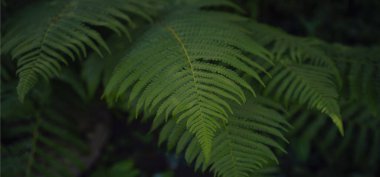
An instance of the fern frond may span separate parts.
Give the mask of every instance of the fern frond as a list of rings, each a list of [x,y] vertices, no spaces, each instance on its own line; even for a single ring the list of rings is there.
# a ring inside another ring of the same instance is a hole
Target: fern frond
[[[325,51],[321,49],[321,45],[324,45],[324,43],[318,39],[293,36],[281,30],[267,25],[255,22],[251,22],[246,25],[251,31],[253,36],[257,41],[259,43],[264,46],[273,53],[275,61],[280,61],[283,59],[288,59],[294,62],[299,63],[304,63],[311,64],[317,66],[322,66],[327,67],[331,69],[338,74],[335,64],[329,55]]]
[[[206,158],[210,155],[213,138],[216,131],[227,122],[228,114],[232,112],[227,100],[232,100],[242,104],[246,99],[242,89],[247,89],[254,94],[253,90],[249,84],[239,76],[240,71],[263,83],[256,70],[264,70],[259,64],[247,56],[254,55],[259,56],[268,61],[271,54],[255,43],[248,35],[244,33],[244,29],[233,22],[243,20],[239,17],[223,13],[196,11],[192,11],[185,13],[176,13],[166,18],[162,24],[152,27],[142,39],[129,52],[117,67],[105,90],[105,96],[111,100],[119,97],[130,90],[129,101],[136,101],[137,113],[143,108],[146,112],[157,110],[157,117],[165,113],[165,118],[172,114],[178,122],[185,121],[190,132],[195,134],[200,143]]]
[[[258,99],[250,99],[242,106],[236,104],[233,108],[235,114],[229,118],[229,122],[224,128],[219,130],[214,141],[214,148],[211,154],[210,164],[206,162],[196,138],[193,138],[192,134],[186,130],[186,125],[183,123],[177,124],[173,119],[164,125],[160,134],[160,143],[166,140],[168,144],[168,148],[171,149],[176,146],[176,152],[179,153],[185,151],[185,158],[190,163],[194,162],[196,170],[201,167],[205,170],[209,167],[214,172],[216,176],[229,177],[242,177],[249,176],[253,173],[257,173],[263,166],[269,162],[277,162],[277,159],[272,150],[277,149],[284,151],[278,141],[287,141],[281,133],[290,127],[282,115],[282,112],[276,108],[276,104],[262,98]]]
[[[124,36],[124,38],[115,35],[110,37],[107,41],[108,44],[112,53],[104,56],[103,58],[93,53],[84,61],[82,65],[81,76],[85,83],[86,87],[87,96],[92,97],[98,88],[105,86],[112,74],[114,67],[119,63],[119,59],[125,54],[125,50],[131,45]]]
[[[264,91],[265,95],[273,94],[275,99],[284,101],[287,106],[291,104],[306,104],[309,108],[313,108],[329,115],[340,131],[343,135],[343,125],[341,119],[338,101],[338,91],[342,85],[342,82],[336,65],[331,56],[322,49],[323,42],[315,39],[296,37],[288,34],[282,31],[269,26],[252,22],[249,26],[254,36],[260,44],[264,46],[274,54],[275,67],[270,67],[272,78],[268,78],[268,86]]]
[[[83,152],[86,148],[81,139],[68,130],[63,121],[64,119],[57,117],[56,113],[48,113],[41,114],[37,113],[33,118],[29,117],[22,119],[19,118],[17,121],[5,122],[8,126],[10,125],[14,126],[6,132],[7,138],[14,138],[18,141],[6,145],[6,147],[12,150],[8,153],[2,154],[3,159],[5,163],[7,165],[17,166],[17,168],[13,167],[13,170],[8,169],[5,165],[4,171],[8,171],[6,176],[12,177],[21,176],[31,177],[34,176],[53,176],[59,174],[65,176],[74,176],[74,174],[68,170],[74,167],[81,170],[84,166],[77,153]]]
[[[273,161],[278,162],[271,148],[275,148],[285,152],[285,151],[278,142],[278,140],[287,141],[282,134],[282,129],[286,129],[284,117],[268,105],[264,105],[248,101],[245,105],[240,108],[235,108],[236,112],[224,131],[215,139],[215,150],[214,150],[211,168],[217,175],[228,177],[248,177],[250,173],[252,173],[262,168],[264,164]]]
[[[345,135],[342,139],[337,130],[325,121],[326,119],[324,116],[313,111],[305,111],[302,107],[294,109],[289,116],[289,120],[295,128],[292,132],[292,138],[296,142],[301,142],[299,145],[299,149],[307,150],[303,156],[308,157],[308,152],[311,147],[317,147],[319,153],[323,155],[330,164],[328,166],[336,166],[333,164],[340,164],[342,160],[346,160],[348,164],[353,164],[366,169],[370,168],[373,170],[377,169],[377,165],[380,160],[380,153],[378,150],[380,147],[380,132],[378,128],[380,125],[380,117],[372,114],[370,109],[366,105],[365,103],[356,101],[341,102],[342,114],[345,124]],[[353,154],[348,157],[347,154]]]
[[[139,16],[151,20],[150,15],[151,6],[148,1],[126,0],[111,0],[107,1],[99,0],[55,0],[53,1],[43,1],[34,3],[26,8],[21,10],[19,14],[11,18],[10,22],[6,27],[2,52],[10,53],[17,62],[19,68],[17,72],[20,78],[19,84],[17,88],[19,95],[21,101],[25,96],[41,77],[47,79],[59,74],[62,64],[67,64],[69,59],[74,60],[87,55],[87,47],[95,51],[100,55],[104,55],[102,49],[109,50],[101,35],[92,27],[105,27],[119,34],[129,35],[128,29],[135,26],[131,18],[131,15]],[[129,23],[128,27],[122,23]]]
[[[288,105],[292,103],[306,105],[310,108],[313,108],[329,115],[340,131],[343,135],[343,125],[341,119],[340,109],[338,101],[338,94],[336,81],[334,79],[334,74],[328,68],[318,67],[313,65],[285,63],[274,67],[270,72],[273,77],[269,82],[264,92],[267,95],[272,94],[275,99],[284,101]]]
[[[332,57],[340,65],[337,65],[343,79],[344,87],[346,88],[343,93],[344,97],[353,101],[361,101],[367,103],[369,107],[371,107],[373,113],[380,114],[379,110],[380,104],[380,72],[378,72],[380,69],[380,47],[373,47],[369,48],[359,47],[349,47],[338,45],[330,45],[326,44],[325,47],[328,52]]]
[[[7,126],[6,131],[2,132],[2,149],[1,153],[2,161],[2,176],[13,177],[21,177],[19,176],[33,177],[68,176],[66,177],[74,176],[74,169],[78,170],[84,167],[79,154],[87,151],[87,145],[84,144],[83,140],[78,134],[66,117],[61,117],[61,115],[50,108],[46,108],[42,111],[37,111],[31,101],[27,101],[22,105],[18,100],[13,86],[11,92],[2,92],[2,114],[1,118],[2,124],[2,129]]]

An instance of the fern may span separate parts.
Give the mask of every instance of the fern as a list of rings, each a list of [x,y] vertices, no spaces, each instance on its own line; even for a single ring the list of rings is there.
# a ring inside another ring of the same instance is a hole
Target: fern
[[[323,115],[317,114],[315,112],[305,111],[301,109],[303,107],[294,109],[289,116],[289,121],[296,127],[292,133],[293,141],[297,142],[300,147],[295,150],[304,149],[306,152],[298,151],[304,153],[302,158],[307,158],[311,147],[317,147],[319,151],[331,166],[336,166],[333,164],[339,164],[341,159],[345,159],[350,164],[355,164],[359,167],[375,170],[380,159],[380,154],[378,150],[380,146],[380,133],[378,129],[380,122],[380,118],[372,114],[369,108],[365,106],[362,102],[342,102],[341,104],[343,117],[345,122],[346,132],[343,138],[339,136],[337,131],[326,122]],[[354,155],[345,157],[347,154],[352,154]]]
[[[346,98],[353,101],[360,101],[366,103],[371,109],[374,114],[379,114],[380,100],[380,74],[378,71],[380,68],[380,60],[378,59],[380,48],[375,46],[370,48],[356,47],[350,47],[339,45],[329,45],[327,44],[323,46],[332,57],[335,61],[339,63],[338,68],[340,72],[343,77],[344,86],[349,89],[345,89],[343,94]]]
[[[2,144],[2,175],[9,177],[13,177],[24,176],[28,177],[37,176],[75,176],[75,171],[84,167],[82,162],[78,153],[85,152],[87,147],[71,127],[70,129],[71,124],[67,122],[67,119],[51,109],[42,111],[37,111],[29,101],[22,106],[16,99],[14,95],[7,94],[2,99],[2,110],[5,114],[2,115],[2,124],[12,128],[3,133],[6,138]]]
[[[323,154],[330,164],[339,162],[330,158],[342,158],[343,153],[354,153],[355,163],[366,161],[373,171],[379,162],[379,113],[380,99],[379,48],[350,47],[329,44],[314,38],[297,37],[275,28],[255,22],[236,14],[245,14],[242,8],[228,0],[68,0],[41,0],[29,4],[7,20],[1,53],[5,60],[1,61],[2,90],[1,94],[2,124],[13,128],[3,131],[2,150],[4,176],[77,176],[75,171],[82,168],[81,158],[87,149],[73,124],[75,120],[61,111],[69,109],[76,116],[83,115],[72,108],[80,104],[82,110],[91,107],[90,111],[102,107],[101,113],[107,112],[107,119],[128,113],[131,117],[140,115],[147,121],[153,115],[153,129],[161,128],[159,143],[167,142],[168,149],[183,153],[187,162],[195,164],[195,169],[204,171],[208,170],[221,177],[241,177],[269,175],[264,169],[278,162],[275,152],[286,152],[282,145],[287,141],[283,134],[291,127],[283,117],[287,116],[296,128],[291,134],[295,142],[291,145],[303,145],[299,152],[306,158],[312,145],[318,147],[318,153]],[[131,176],[141,175],[133,167],[131,161],[122,161],[107,168],[102,168],[92,176],[119,176],[126,172]],[[65,92],[60,92],[52,88],[42,89],[41,78],[48,80],[54,77],[54,86]],[[331,118],[343,135],[343,119],[346,133],[342,140],[335,127],[327,123],[327,116]],[[20,77],[17,89],[19,99],[25,103],[17,102],[12,72]],[[68,69],[62,66],[79,59],[87,59]],[[147,21],[151,22],[133,34],[129,32],[137,26],[142,26]],[[109,109],[96,97],[102,92]],[[17,72],[8,61],[10,57],[17,61]],[[132,37],[139,40],[130,44]],[[368,141],[372,147],[363,146]],[[119,37],[125,35],[129,40]]]
[[[341,96],[343,100],[339,105],[342,111],[342,115],[346,130],[345,137],[340,137],[335,129],[325,122],[324,116],[311,111],[305,111],[302,107],[294,109],[289,116],[290,122],[294,125],[295,129],[292,133],[294,143],[298,142],[295,147],[298,153],[301,154],[303,160],[309,157],[311,147],[317,147],[318,151],[329,164],[329,166],[338,166],[343,158],[350,166],[346,168],[364,168],[372,171],[366,171],[372,174],[380,158],[378,151],[380,145],[378,128],[379,124],[378,107],[379,103],[378,90],[378,84],[379,75],[376,71],[379,66],[379,61],[376,57],[379,50],[375,47],[371,48],[351,47],[324,44],[322,47],[331,57],[336,62],[343,81],[343,88]],[[354,154],[347,157],[346,154]]]
[[[274,57],[275,66],[269,66],[270,73],[272,77],[267,79],[268,85],[264,90],[264,94],[273,96],[276,100],[282,100],[286,106],[297,104],[306,105],[310,108],[316,109],[329,115],[340,131],[343,135],[343,125],[341,119],[340,110],[338,100],[338,91],[342,85],[338,70],[334,62],[328,54],[321,49],[323,42],[313,39],[302,38],[289,35],[277,29],[257,23],[248,24],[253,32],[253,36],[259,43],[267,48],[273,53]]]
[[[86,86],[86,93],[90,96],[88,97],[93,97],[97,89],[102,86],[105,86],[112,74],[114,67],[119,63],[119,59],[124,55],[125,51],[130,44],[125,38],[121,38],[115,35],[110,37],[106,42],[109,43],[110,49],[112,53],[104,56],[103,58],[95,54],[91,54],[82,64],[81,77],[84,81]]]
[[[19,84],[17,88],[20,100],[23,100],[25,96],[41,77],[47,79],[60,74],[61,64],[68,64],[68,59],[74,60],[87,55],[88,46],[100,55],[103,53],[102,48],[109,52],[108,47],[99,33],[93,27],[98,26],[108,28],[119,34],[129,35],[128,29],[135,26],[131,18],[131,14],[151,20],[150,13],[153,8],[149,1],[121,0],[112,0],[108,1],[98,0],[55,0],[53,1],[43,1],[35,3],[26,8],[21,10],[19,14],[14,16],[8,25],[4,39],[5,43],[2,49],[2,53],[10,53],[17,62],[19,68],[17,72],[20,78]],[[129,23],[129,27],[123,24],[125,22]]]
[[[288,105],[292,103],[306,104],[310,108],[315,108],[331,117],[333,121],[337,126],[340,132],[343,134],[343,125],[341,120],[340,109],[338,102],[338,96],[337,87],[334,81],[334,74],[328,69],[311,65],[287,64],[279,65],[273,68],[270,73],[274,76],[269,82],[264,92],[268,95],[272,93],[275,98],[284,100]]]
[[[232,100],[241,103],[246,100],[242,87],[254,94],[253,90],[246,81],[239,77],[238,73],[243,72],[263,83],[259,75],[254,69],[264,70],[258,63],[248,57],[252,55],[260,56],[264,60],[269,60],[270,54],[266,50],[259,46],[246,35],[243,28],[236,26],[234,22],[242,21],[240,17],[214,12],[191,11],[186,13],[177,13],[168,17],[162,23],[151,28],[139,42],[129,52],[117,67],[105,91],[105,95],[110,99],[118,98],[129,89],[131,102],[136,100],[136,113],[143,107],[146,112],[157,109],[157,117],[166,112],[166,118],[171,114],[175,115],[177,122],[185,121],[191,133],[195,134],[200,143],[206,158],[210,156],[211,146],[215,132],[227,122],[228,113],[233,113],[226,99]]]
[[[165,124],[160,133],[160,143],[166,140],[168,144],[168,148],[171,149],[176,146],[176,152],[179,153],[185,151],[186,160],[190,163],[195,162],[195,169],[202,167],[203,171],[209,167],[217,176],[230,177],[240,177],[249,176],[253,173],[257,173],[263,166],[269,162],[278,162],[272,149],[278,149],[285,152],[277,140],[287,141],[281,133],[287,130],[289,126],[282,114],[283,114],[278,105],[264,98],[250,99],[242,106],[235,105],[233,108],[235,114],[229,117],[229,123],[222,129],[218,131],[214,140],[214,148],[211,154],[211,158],[209,163],[206,162],[198,142],[187,129],[184,123],[177,124],[173,119]],[[160,124],[159,121],[154,124]]]
[[[335,64],[332,60],[330,56],[321,49],[321,45],[325,45],[322,41],[312,38],[306,38],[295,36],[290,35],[279,29],[270,26],[255,22],[251,22],[246,25],[252,32],[252,36],[256,39],[257,42],[266,47],[273,53],[275,61],[280,61],[283,59],[288,59],[294,62],[299,63],[306,63],[318,66],[322,66],[327,67],[331,69],[336,73],[337,71]]]

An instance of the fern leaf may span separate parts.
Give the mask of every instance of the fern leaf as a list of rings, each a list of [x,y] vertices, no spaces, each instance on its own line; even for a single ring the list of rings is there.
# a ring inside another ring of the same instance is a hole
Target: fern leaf
[[[69,59],[74,60],[87,55],[87,48],[91,48],[102,56],[104,49],[109,52],[108,47],[99,33],[91,27],[96,26],[104,27],[110,29],[119,34],[129,35],[128,27],[122,23],[128,23],[133,27],[134,25],[131,19],[130,15],[135,15],[150,19],[150,15],[146,11],[151,9],[148,1],[143,1],[127,0],[129,1],[115,0],[106,1],[100,0],[56,0],[52,1],[43,1],[34,3],[21,11],[18,15],[14,16],[6,28],[5,41],[2,52],[9,53],[17,60],[19,68],[17,72],[20,78],[19,84],[17,88],[20,100],[23,100],[25,96],[33,87],[40,78],[48,79],[59,74],[62,64],[67,64]]]
[[[269,83],[264,94],[273,93],[276,99],[282,99],[288,105],[292,103],[305,104],[311,107],[329,115],[341,133],[343,134],[343,125],[341,119],[338,101],[338,95],[337,91],[342,87],[342,79],[334,61],[330,55],[322,49],[324,42],[314,39],[297,37],[289,35],[282,31],[269,26],[257,23],[251,23],[247,25],[251,30],[253,35],[259,43],[267,48],[273,53],[276,66],[271,71],[273,78],[269,78]]]
[[[380,60],[378,59],[380,48],[375,46],[370,48],[356,47],[349,47],[338,45],[330,45],[326,44],[324,46],[327,51],[338,64],[339,62],[338,68],[340,72],[343,77],[343,81],[344,87],[349,89],[342,90],[344,91],[343,96],[353,101],[365,101],[375,114],[379,114],[380,100],[380,74],[378,71],[380,68]]]
[[[194,162],[196,169],[202,167],[203,171],[209,167],[214,172],[216,176],[227,177],[247,177],[253,173],[257,173],[263,166],[269,162],[277,162],[277,159],[273,152],[274,149],[284,150],[278,142],[278,140],[287,141],[282,134],[283,131],[288,129],[289,125],[285,120],[280,110],[277,110],[274,103],[262,102],[263,98],[258,99],[250,99],[242,106],[235,105],[233,110],[237,113],[229,117],[229,122],[224,128],[219,130],[214,141],[214,148],[211,155],[210,163],[206,162],[204,156],[201,152],[201,149],[197,141],[187,129],[186,131],[186,125],[182,123],[178,124],[172,120],[165,124],[160,134],[160,142],[167,140],[169,149],[176,147],[176,152],[179,153],[185,151],[185,158],[189,163]]]
[[[252,36],[262,45],[267,47],[273,54],[275,60],[280,60],[286,58],[299,63],[303,63],[307,62],[314,65],[321,66],[326,66],[335,69],[336,68],[334,63],[328,55],[321,49],[321,45],[325,45],[322,41],[312,38],[306,38],[289,35],[281,30],[271,27],[267,25],[253,22],[247,24],[248,28],[252,31]]]
[[[103,87],[108,81],[112,73],[115,66],[119,61],[119,60],[124,54],[126,48],[130,46],[130,44],[125,37],[120,37],[115,35],[110,37],[107,41],[108,44],[112,53],[108,55],[106,55],[102,58],[96,54],[92,54],[83,62],[82,66],[81,77],[85,81],[86,85],[86,92],[89,97],[93,97],[96,91],[100,86]]]
[[[252,35],[257,41],[259,43],[267,48],[274,56],[274,62],[282,62],[282,60],[288,60],[294,63],[301,64],[307,64],[322,67],[329,68],[330,72],[334,74],[338,88],[342,88],[342,81],[338,70],[336,64],[333,60],[333,56],[327,52],[323,50],[323,46],[327,45],[324,42],[314,38],[308,38],[293,36],[286,33],[281,30],[263,24],[252,22],[247,24],[248,28],[252,31]]]
[[[146,111],[158,109],[157,116],[166,113],[166,118],[171,114],[175,116],[178,122],[185,121],[190,132],[194,133],[199,141],[206,157],[210,155],[213,138],[216,131],[227,122],[228,113],[231,108],[226,100],[234,100],[239,103],[246,100],[242,91],[243,87],[255,93],[247,82],[238,75],[241,71],[263,83],[256,70],[261,69],[257,63],[248,58],[249,55],[265,56],[268,61],[270,53],[259,46],[244,33],[244,29],[233,22],[243,20],[239,17],[215,12],[191,11],[184,15],[180,13],[169,16],[162,24],[151,28],[138,44],[134,46],[115,70],[114,74],[106,87],[105,94],[109,99],[115,99],[130,91],[129,98],[131,102],[136,100],[137,113],[144,107]]]
[[[17,100],[17,96],[15,88],[16,84],[13,85],[9,84],[10,88],[5,87],[2,91],[1,108],[2,114],[1,118],[2,124],[2,128],[9,127],[1,134],[5,137],[2,143],[2,149],[1,154],[2,162],[1,166],[2,170],[2,176],[13,177],[25,176],[30,177],[41,176],[39,177],[62,176],[69,177],[74,175],[74,169],[79,170],[84,166],[79,154],[87,151],[87,146],[79,135],[66,116],[63,117],[50,107],[44,107],[44,111],[37,111],[35,102],[27,100],[23,104]],[[38,104],[44,104],[43,96],[41,94]]]
[[[12,120],[12,122],[6,121],[5,124],[14,126],[6,134],[7,138],[17,139],[17,141],[5,146],[9,151],[1,154],[5,164],[2,168],[6,171],[5,176],[13,177],[20,176],[32,177],[33,176],[54,176],[58,175],[69,176],[74,176],[74,172],[67,170],[73,168],[79,169],[84,168],[83,163],[80,159],[78,153],[86,151],[86,146],[78,136],[71,132],[65,125],[65,120],[56,115],[56,113],[50,112],[46,112],[42,114],[36,113],[33,119],[25,117]],[[70,145],[61,145],[68,141]],[[16,167],[10,167],[6,165],[11,165]]]
[[[286,64],[278,65],[271,70],[271,74],[273,77],[269,82],[264,92],[267,95],[272,94],[277,99],[282,100],[287,104],[294,103],[298,103],[318,110],[329,115],[332,120],[336,125],[341,133],[343,135],[343,127],[338,100],[338,96],[337,87],[334,75],[330,70],[326,68],[303,64]]]
[[[380,154],[378,150],[380,146],[380,132],[378,128],[380,125],[380,117],[372,114],[370,109],[365,102],[353,101],[345,101],[340,103],[342,110],[342,115],[346,124],[346,132],[343,138],[340,136],[336,128],[326,123],[326,117],[313,111],[305,111],[303,107],[295,108],[289,115],[289,120],[295,128],[292,132],[292,141],[301,143],[295,146],[296,152],[300,152],[299,149],[305,149],[307,150],[312,147],[317,147],[318,151],[316,152],[323,155],[328,161],[328,166],[335,166],[335,164],[339,164],[342,160],[346,160],[348,164],[361,166],[365,164],[365,168],[375,169],[377,168],[376,164],[380,161]],[[304,155],[305,160],[309,157],[307,152]],[[353,154],[352,156],[348,156],[345,154]]]

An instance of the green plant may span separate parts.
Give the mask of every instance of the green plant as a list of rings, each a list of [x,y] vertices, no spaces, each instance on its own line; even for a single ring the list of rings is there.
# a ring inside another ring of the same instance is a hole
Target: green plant
[[[37,104],[28,101],[21,104],[16,98],[15,87],[6,88],[2,88],[2,123],[12,128],[2,133],[6,140],[12,142],[2,147],[2,168],[3,170],[2,175],[7,176],[35,176],[35,174],[46,176],[53,176],[59,174],[66,176],[72,176],[76,174],[78,170],[84,169],[85,167],[80,156],[87,153],[87,146],[83,137],[80,136],[77,128],[72,127],[72,124],[77,121],[60,110],[58,105],[53,104],[49,105],[49,100],[39,95]],[[43,91],[50,91],[45,88]]]
[[[118,162],[107,169],[100,169],[94,172],[91,176],[94,177],[105,177],[103,176],[112,177],[124,176],[127,177],[136,177],[140,175],[140,174],[139,170],[135,169],[133,165],[133,161],[129,160],[123,160],[125,161]]]
[[[379,48],[359,48],[329,44],[318,39],[293,36],[273,27],[265,25],[244,16],[241,7],[227,0],[163,0],[157,1],[143,0],[59,0],[47,1],[41,0],[28,5],[6,19],[2,41],[2,124],[13,128],[3,131],[2,152],[3,161],[2,168],[7,169],[3,176],[75,176],[89,166],[86,156],[91,156],[91,147],[88,138],[80,135],[96,124],[97,119],[92,120],[80,117],[90,117],[94,114],[91,108],[104,108],[107,116],[116,116],[127,111],[133,117],[152,122],[152,131],[159,129],[159,143],[167,142],[167,148],[185,156],[186,162],[195,164],[195,169],[212,172],[217,176],[229,177],[260,176],[263,168],[279,163],[277,155],[286,152],[284,143],[288,142],[285,132],[293,130],[286,117],[295,125],[296,130],[307,127],[301,138],[309,142],[320,125],[310,121],[298,123],[292,119],[311,118],[324,122],[328,115],[336,126],[330,129],[328,138],[323,139],[326,148],[333,138],[340,139],[342,135],[353,136],[350,127],[344,134],[344,124],[355,123],[348,114],[349,108],[340,100],[359,100],[370,107],[365,113],[378,119],[380,103],[380,73],[376,72],[379,66]],[[115,176],[133,170],[129,160],[108,170],[102,169],[93,176],[106,174]],[[365,141],[368,129],[364,127],[359,136],[360,141]],[[352,105],[357,110],[362,111],[359,105]],[[377,134],[373,139],[378,148]],[[370,164],[378,164],[376,157]],[[15,72],[19,79],[16,87]],[[358,147],[358,160],[362,150]],[[363,62],[358,66],[357,58]],[[17,69],[12,65],[17,62]],[[16,89],[20,101],[16,97]]]

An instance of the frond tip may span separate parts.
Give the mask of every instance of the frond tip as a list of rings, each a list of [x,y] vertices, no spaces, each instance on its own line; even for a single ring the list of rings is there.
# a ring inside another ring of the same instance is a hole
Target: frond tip
[[[190,132],[195,134],[207,159],[210,155],[213,139],[217,130],[227,122],[228,115],[233,112],[227,100],[231,100],[240,104],[247,100],[243,88],[254,94],[254,90],[239,74],[243,72],[263,84],[257,70],[265,71],[258,62],[248,57],[254,55],[261,59],[269,61],[270,53],[258,45],[246,34],[244,29],[235,23],[244,19],[236,16],[214,12],[192,11],[188,13],[175,13],[167,17],[161,25],[154,26],[130,51],[116,69],[105,90],[105,96],[112,101],[130,91],[129,98],[130,102],[136,101],[136,113],[143,109],[147,111],[157,111],[157,117],[165,114],[166,119],[172,114],[178,122],[186,121],[186,125]]]
[[[342,136],[344,136],[344,129],[342,119],[340,116],[336,115],[330,115],[331,118],[334,124],[335,124],[339,131]]]
[[[205,158],[198,142],[187,129],[183,123],[177,124],[172,120],[165,124],[160,134],[160,142],[167,141],[168,147],[171,150],[175,145],[177,153],[185,151],[185,157],[189,164],[195,161],[195,168],[204,170],[209,169],[214,172],[215,176],[224,177],[249,177],[253,173],[257,173],[266,164],[270,162],[278,162],[278,161],[272,149],[276,149],[285,152],[279,141],[287,142],[282,133],[287,130],[290,126],[282,115],[282,111],[277,109],[278,105],[262,98],[258,99],[251,98],[243,105],[234,105],[233,110],[237,113],[229,117],[229,122],[225,127],[217,132],[213,143],[215,147],[212,152],[209,162]]]
[[[338,100],[337,84],[334,81],[334,74],[331,70],[321,67],[305,64],[291,64],[279,64],[270,71],[274,78],[269,81],[267,88],[266,86],[265,94],[272,94],[277,99],[281,99],[288,105],[292,103],[296,103],[301,104],[313,109],[316,109],[328,115],[335,124],[343,136],[343,127]]]

